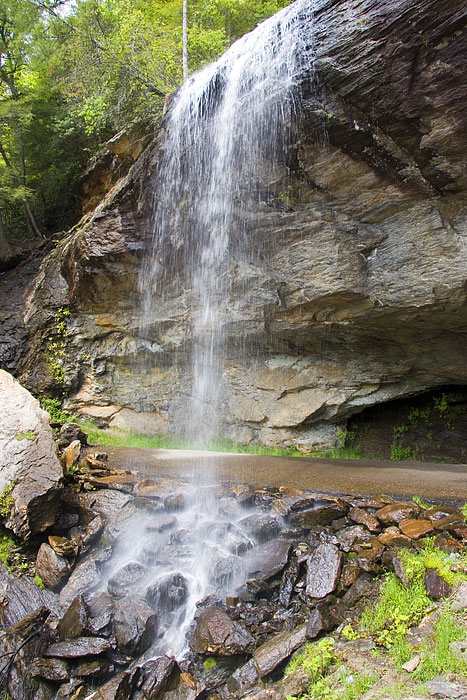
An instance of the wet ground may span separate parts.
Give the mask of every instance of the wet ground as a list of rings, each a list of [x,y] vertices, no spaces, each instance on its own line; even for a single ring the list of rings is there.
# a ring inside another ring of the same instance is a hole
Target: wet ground
[[[215,478],[221,482],[252,483],[276,487],[285,486],[303,488],[332,493],[343,493],[365,495],[386,494],[396,496],[416,496],[438,500],[458,500],[467,501],[467,464],[447,464],[420,462],[397,462],[389,461],[322,459],[222,453],[123,447],[102,447],[98,450],[108,454],[113,467],[134,470],[149,476],[171,476],[206,481]]]

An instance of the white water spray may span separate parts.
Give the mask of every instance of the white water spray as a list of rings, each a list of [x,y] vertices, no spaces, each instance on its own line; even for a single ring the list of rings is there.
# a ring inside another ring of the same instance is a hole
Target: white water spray
[[[247,222],[252,204],[259,201],[275,164],[286,165],[290,136],[299,101],[299,88],[305,75],[313,76],[314,44],[312,0],[298,0],[234,44],[217,62],[190,78],[177,93],[165,121],[165,138],[161,151],[154,197],[153,256],[141,275],[140,285],[144,298],[142,329],[157,328],[159,301],[173,293],[174,284],[183,290],[186,308],[190,323],[186,344],[191,352],[191,385],[188,389],[180,432],[205,445],[220,432],[218,418],[222,407],[222,361],[226,353],[224,328],[232,319],[228,301],[232,283],[231,262],[242,258],[248,250]],[[176,523],[166,537],[182,539],[182,548],[171,549],[176,559],[157,555],[149,575],[155,581],[180,576],[183,603],[162,620],[163,633],[158,646],[162,652],[169,650],[176,655],[182,654],[186,646],[186,634],[193,618],[196,602],[208,592],[224,593],[237,583],[242,571],[241,558],[235,540],[250,540],[224,512],[220,512],[217,497],[209,497],[210,489],[197,492],[183,510],[175,514]],[[147,550],[151,530],[149,525],[140,538]],[[199,479],[203,478],[206,465],[199,459]]]

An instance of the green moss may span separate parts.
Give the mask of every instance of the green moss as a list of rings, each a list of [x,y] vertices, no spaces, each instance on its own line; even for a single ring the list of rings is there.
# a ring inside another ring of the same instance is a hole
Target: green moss
[[[45,585],[40,575],[36,572],[33,579],[34,584],[40,589],[43,590],[45,587]]]
[[[214,657],[209,657],[204,660],[203,665],[204,670],[208,671],[215,667],[217,663]]]
[[[6,486],[3,491],[0,495],[0,516],[5,517],[9,517],[15,505],[14,500],[12,494],[15,484],[12,479]]]
[[[29,431],[24,431],[26,432],[18,433],[15,435],[16,439],[20,441],[26,439],[32,441],[34,441],[37,436],[35,432]]]
[[[8,571],[12,571],[12,566],[11,566],[14,555],[14,551],[16,547],[16,543],[10,536],[6,535],[0,535],[0,562],[6,567]]]

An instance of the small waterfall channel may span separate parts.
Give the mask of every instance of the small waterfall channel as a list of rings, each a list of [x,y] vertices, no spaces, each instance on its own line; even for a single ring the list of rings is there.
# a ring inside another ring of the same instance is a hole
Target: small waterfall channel
[[[229,309],[233,261],[248,251],[248,201],[258,200],[268,164],[285,161],[292,125],[298,111],[297,87],[305,72],[311,76],[314,57],[313,0],[298,0],[234,44],[217,62],[190,78],[177,93],[164,122],[165,132],[154,193],[153,254],[141,275],[140,284],[144,300],[143,327],[157,327],[159,302],[178,284],[186,290],[184,298],[189,324],[187,343],[191,357],[191,385],[187,390],[181,432],[204,445],[218,434],[218,420],[222,399],[222,359],[226,351],[224,327],[231,322],[235,312]],[[235,589],[248,576],[248,560],[261,537],[257,537],[258,522],[272,517],[251,508],[249,512],[215,486],[215,475],[206,474],[206,465],[200,457],[194,484],[173,499],[171,512],[156,510],[123,517],[116,552],[108,567],[108,585],[117,589],[123,579],[146,587],[146,596],[159,610],[159,634],[153,653],[170,653],[180,658],[187,650],[187,635],[195,613],[197,601],[211,594],[223,595]],[[258,529],[276,536],[280,529],[280,517]]]

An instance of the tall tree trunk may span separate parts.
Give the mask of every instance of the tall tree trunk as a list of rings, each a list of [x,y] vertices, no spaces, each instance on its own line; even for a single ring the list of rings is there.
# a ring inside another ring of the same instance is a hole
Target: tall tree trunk
[[[8,242],[5,237],[3,223],[3,219],[1,209],[0,211],[0,261],[5,260],[10,256],[11,251]]]
[[[186,80],[188,76],[188,72],[189,68],[188,63],[188,40],[187,33],[188,11],[188,0],[183,0],[183,17],[182,38],[183,60],[183,79]]]

